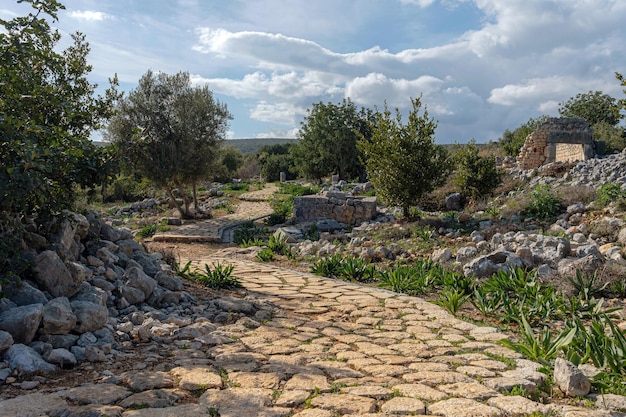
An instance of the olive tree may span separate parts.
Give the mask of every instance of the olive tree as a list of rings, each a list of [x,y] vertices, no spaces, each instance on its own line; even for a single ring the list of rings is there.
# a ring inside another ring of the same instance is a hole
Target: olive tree
[[[89,139],[91,132],[100,127],[112,113],[112,104],[116,97],[116,80],[111,80],[111,87],[104,96],[95,96],[96,85],[89,82],[86,77],[93,68],[86,62],[90,47],[81,33],[71,34],[72,43],[64,51],[58,47],[62,37],[59,32],[51,29],[48,19],[56,22],[58,11],[65,8],[59,2],[52,0],[22,0],[31,4],[33,11],[25,16],[6,21],[0,19],[0,212],[43,216],[56,213],[66,208],[72,208],[76,195],[77,186],[90,187],[100,184],[108,172],[105,150],[97,149]]]
[[[172,75],[148,71],[140,80],[137,88],[131,91],[127,97],[119,101],[117,108],[118,112],[109,125],[105,138],[114,142],[118,147],[128,166],[165,190],[183,216],[191,216],[190,207],[191,202],[183,192],[183,204],[178,203],[172,191],[176,188],[184,192],[186,186],[192,186],[194,208],[198,209],[196,190],[198,183],[209,176],[221,162],[219,147],[225,138],[229,121],[232,117],[226,106],[215,99],[207,86],[192,86],[188,72],[182,72]]]
[[[387,204],[400,206],[405,217],[409,217],[409,208],[417,203],[421,197],[443,183],[450,171],[450,161],[448,153],[442,146],[435,144],[434,134],[437,126],[436,122],[430,118],[426,108],[420,115],[421,98],[412,99],[412,109],[409,114],[407,124],[403,123],[401,114],[397,108],[394,117],[386,104],[382,112],[376,111],[375,122],[371,123],[372,134],[370,138],[362,136],[356,145],[362,154],[368,177],[376,188],[378,194]]]

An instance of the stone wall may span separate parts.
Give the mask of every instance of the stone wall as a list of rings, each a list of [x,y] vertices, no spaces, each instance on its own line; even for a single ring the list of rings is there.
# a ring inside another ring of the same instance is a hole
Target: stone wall
[[[297,197],[294,202],[294,210],[297,222],[301,222],[324,219],[333,219],[339,222],[350,225],[354,225],[376,218],[377,212],[376,197],[355,197],[348,193],[328,191],[325,195],[316,195]]]
[[[517,161],[521,169],[533,169],[548,163],[560,161],[569,161],[586,160],[594,157],[596,148],[592,135],[592,131],[586,120],[579,118],[549,118],[527,137],[519,155]]]

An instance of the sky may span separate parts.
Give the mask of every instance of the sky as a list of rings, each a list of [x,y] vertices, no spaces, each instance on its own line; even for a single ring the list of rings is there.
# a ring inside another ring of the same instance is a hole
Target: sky
[[[103,89],[113,75],[118,74],[122,91],[131,91],[148,70],[175,73],[185,70],[198,85],[207,84],[219,101],[226,104],[234,118],[230,123],[229,138],[297,138],[299,126],[314,103],[339,103],[347,97],[360,107],[382,110],[385,104],[407,114],[412,98],[421,96],[430,116],[438,121],[436,143],[465,143],[474,138],[479,143],[498,140],[506,129],[513,130],[531,118],[543,115],[558,116],[559,104],[580,93],[599,90],[616,98],[625,98],[614,72],[626,73],[626,1],[622,0],[60,0],[67,8],[59,13],[59,21],[52,24],[66,39],[77,30],[85,34],[92,49],[87,61],[94,67],[88,78]],[[30,12],[28,5],[6,0],[0,6],[0,18],[7,19]]]

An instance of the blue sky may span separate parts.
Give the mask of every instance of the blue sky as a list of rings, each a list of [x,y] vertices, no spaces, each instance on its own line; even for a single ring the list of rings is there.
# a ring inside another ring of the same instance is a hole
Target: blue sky
[[[123,90],[131,90],[148,69],[170,73],[188,71],[196,83],[207,83],[217,98],[226,104],[234,117],[230,125],[229,138],[296,137],[301,122],[312,104],[320,101],[338,103],[349,96],[358,106],[382,108],[384,102],[405,112],[410,106],[410,98],[422,95],[429,112],[439,123],[436,135],[438,143],[497,140],[507,128],[512,130],[532,117],[558,114],[558,104],[580,93],[599,90],[618,98],[625,98],[613,72],[626,73],[626,1],[622,0],[64,0],[65,10],[54,25],[65,35],[78,31],[85,33],[92,50],[88,60],[94,67],[89,79],[103,86],[117,72]],[[6,19],[29,12],[28,6],[5,0],[0,7],[0,17]]]

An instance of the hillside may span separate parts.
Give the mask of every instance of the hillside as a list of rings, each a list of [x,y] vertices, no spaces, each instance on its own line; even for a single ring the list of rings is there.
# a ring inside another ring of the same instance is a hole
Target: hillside
[[[232,146],[240,150],[245,154],[252,153],[256,153],[262,146],[269,145],[291,143],[296,143],[299,141],[296,139],[274,138],[265,138],[261,139],[257,138],[251,138],[249,139],[238,139],[226,140],[223,144]]]

